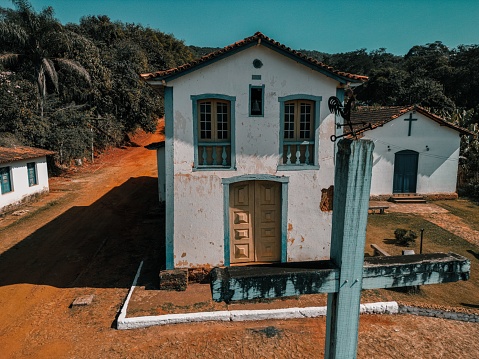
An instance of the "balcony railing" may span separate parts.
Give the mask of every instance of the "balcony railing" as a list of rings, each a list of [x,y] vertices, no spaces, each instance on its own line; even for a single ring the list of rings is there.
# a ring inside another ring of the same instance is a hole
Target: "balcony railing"
[[[285,141],[283,144],[283,164],[288,165],[314,165],[314,141]]]
[[[228,142],[217,142],[213,143],[209,142],[199,142],[198,145],[198,167],[231,167],[231,144]]]

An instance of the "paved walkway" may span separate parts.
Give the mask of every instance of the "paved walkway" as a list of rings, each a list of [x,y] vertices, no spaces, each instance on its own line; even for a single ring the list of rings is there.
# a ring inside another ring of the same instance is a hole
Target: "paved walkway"
[[[435,213],[447,213],[449,212],[445,209],[432,203],[401,203],[401,204],[385,201],[370,201],[370,207],[375,206],[385,206],[389,207],[385,212],[404,213],[426,214]]]

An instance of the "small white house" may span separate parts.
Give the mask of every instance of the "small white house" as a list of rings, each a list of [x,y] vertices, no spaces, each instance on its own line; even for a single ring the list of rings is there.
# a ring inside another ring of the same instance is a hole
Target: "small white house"
[[[55,153],[51,151],[29,147],[16,147],[12,148],[0,147],[0,185],[1,189],[0,200],[0,213],[3,213],[13,208],[19,204],[27,201],[44,192],[48,192],[49,188],[46,156]]]
[[[344,97],[344,89],[364,82],[367,77],[341,72],[291,49],[258,32],[254,35],[180,67],[142,75],[143,79],[164,94],[165,108],[165,144],[151,147],[158,149],[160,199],[164,199],[166,204],[166,269],[204,267],[265,262],[307,261],[329,258],[332,214],[327,205],[334,180],[335,144],[329,139],[336,131],[336,117],[329,112],[327,102],[330,96]]]
[[[428,197],[433,195],[438,197],[453,198],[457,196],[456,188],[461,135],[473,135],[472,133],[441,118],[418,106],[390,107],[374,108],[362,107],[352,112],[351,119],[353,123],[371,123],[372,129],[363,132],[361,137],[375,141],[374,159],[371,188],[371,197],[387,198],[394,194],[415,193]]]

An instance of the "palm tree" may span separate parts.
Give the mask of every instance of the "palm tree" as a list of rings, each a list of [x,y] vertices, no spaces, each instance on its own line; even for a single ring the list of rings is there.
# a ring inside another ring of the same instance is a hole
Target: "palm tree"
[[[27,0],[11,0],[17,10],[0,8],[0,49],[4,49],[0,56],[0,63],[7,67],[18,66],[27,66],[33,69],[32,81],[36,82],[38,93],[38,101],[41,117],[43,117],[44,105],[48,89],[47,78],[56,91],[58,91],[58,75],[56,66],[68,68],[76,73],[90,83],[90,76],[86,69],[76,61],[65,57],[72,43],[73,37],[77,35],[66,30],[54,17],[53,7],[47,7],[37,14]]]

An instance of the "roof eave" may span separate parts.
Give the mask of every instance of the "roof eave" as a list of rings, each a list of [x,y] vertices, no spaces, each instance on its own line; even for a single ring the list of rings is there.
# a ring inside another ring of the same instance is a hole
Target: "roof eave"
[[[373,130],[386,124],[412,111],[415,111],[419,113],[442,126],[447,127],[456,131],[462,135],[475,136],[477,135],[468,130],[447,121],[419,106],[415,105],[404,107],[404,108],[398,111],[398,113],[388,118],[383,121],[372,126],[372,128],[368,128],[362,131],[356,133],[362,133]]]
[[[437,123],[441,126],[444,126],[452,129],[457,131],[461,134],[463,135],[476,136],[474,133],[466,129],[449,122],[445,120],[438,116],[431,113],[425,109],[419,106],[414,106],[414,110],[429,118]]]
[[[257,45],[255,42],[251,42],[218,55],[213,58],[192,66],[182,71],[179,71],[171,74],[167,74],[163,76],[159,75],[156,76],[151,79],[146,79],[142,76],[149,85],[156,86],[167,86],[167,81],[171,81],[184,76],[192,72],[196,71],[235,54],[250,47]]]
[[[312,63],[303,58],[284,49],[282,47],[272,43],[266,41],[261,43],[263,45],[301,64],[311,69],[319,72],[337,81],[342,84],[355,83],[361,84],[365,82],[359,79],[349,78],[351,77],[342,76]]]
[[[171,81],[195,71],[210,65],[215,62],[219,61],[251,47],[262,45],[287,57],[307,67],[333,79],[341,84],[359,85],[364,83],[369,79],[365,76],[356,75],[358,78],[343,76],[313,63],[302,57],[283,45],[279,45],[263,37],[262,36],[261,41],[254,39],[232,49],[229,49],[217,55],[198,64],[190,66],[189,68],[169,74],[163,75],[152,73],[139,75],[148,83],[153,86],[166,86],[166,81]]]

